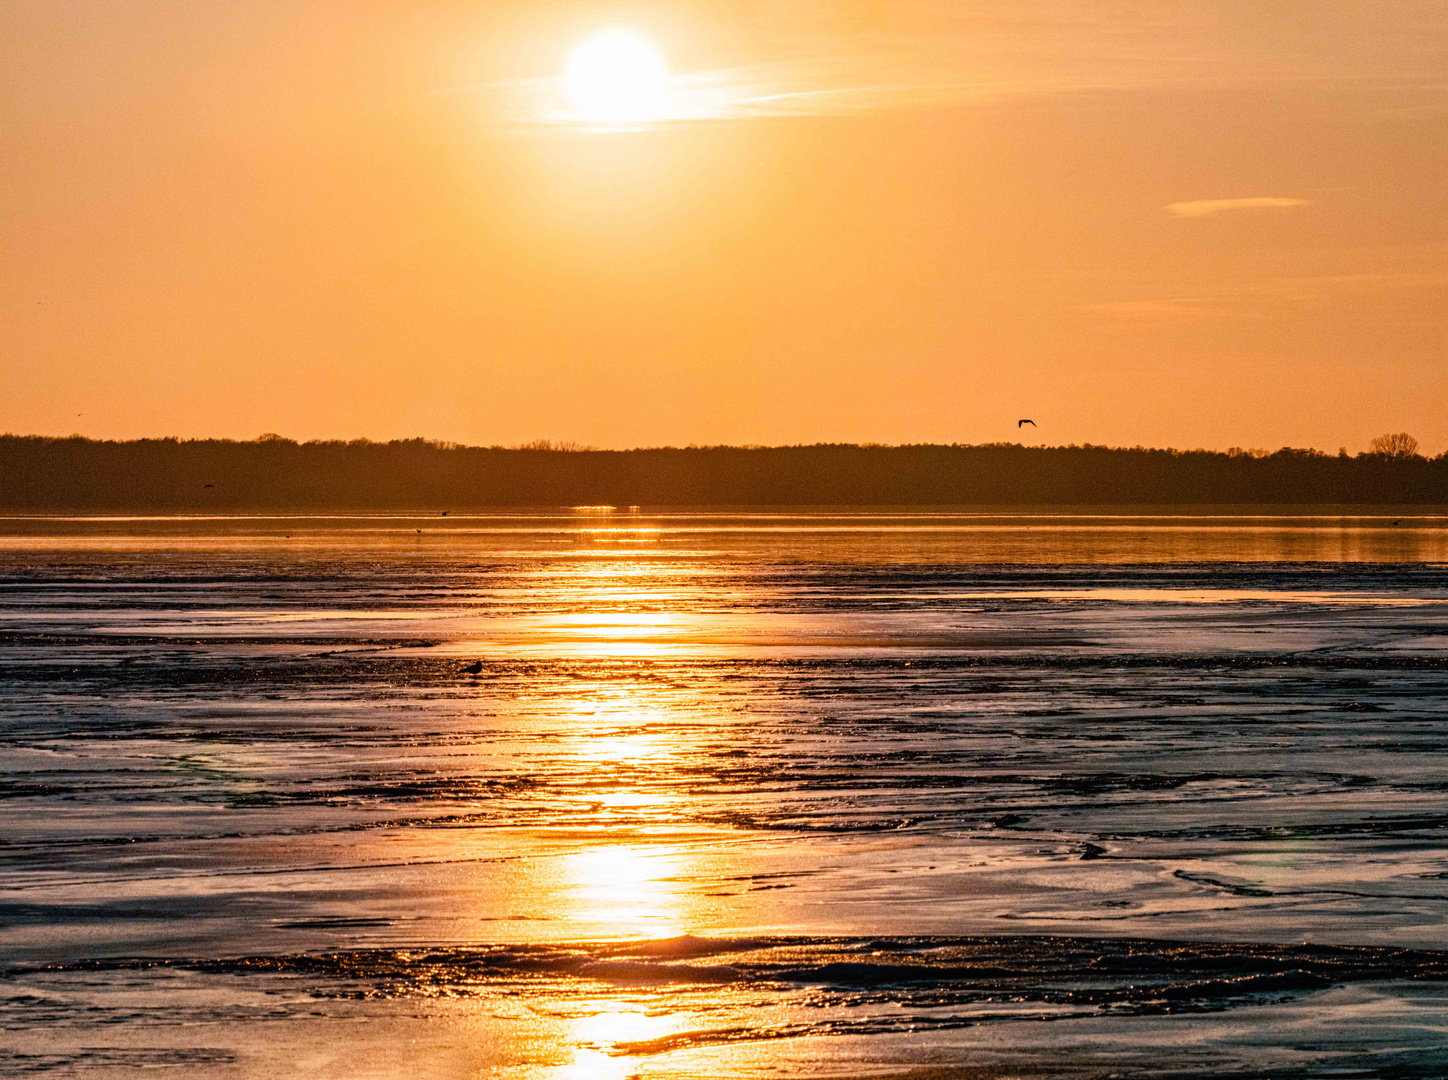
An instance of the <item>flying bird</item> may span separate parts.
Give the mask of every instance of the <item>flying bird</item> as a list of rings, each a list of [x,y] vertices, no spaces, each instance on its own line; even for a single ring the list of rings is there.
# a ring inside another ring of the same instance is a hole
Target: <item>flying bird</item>
[[[203,485],[203,488],[214,488],[215,485],[211,483],[207,483]]]
[[[1027,424],[1029,424],[1034,427],[1037,426],[1033,420],[1029,419],[1022,419],[1017,422],[1019,428]]]

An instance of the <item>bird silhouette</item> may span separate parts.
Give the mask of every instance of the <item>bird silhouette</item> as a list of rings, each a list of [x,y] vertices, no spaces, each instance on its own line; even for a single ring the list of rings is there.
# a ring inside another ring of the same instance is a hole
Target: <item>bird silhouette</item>
[[[449,512],[447,511],[443,511],[442,513],[441,511],[441,516],[448,516]]]
[[[462,673],[477,675],[481,673],[483,669],[483,663],[479,660],[460,669]]]
[[[1017,422],[1019,428],[1027,424],[1029,424],[1034,427],[1037,426],[1033,420],[1027,419],[1022,419]]]

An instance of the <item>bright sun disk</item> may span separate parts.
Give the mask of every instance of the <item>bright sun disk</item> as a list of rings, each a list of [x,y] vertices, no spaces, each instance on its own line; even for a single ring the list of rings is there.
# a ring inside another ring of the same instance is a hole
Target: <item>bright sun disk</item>
[[[577,119],[598,123],[627,124],[662,119],[667,113],[669,103],[667,67],[661,50],[647,38],[631,30],[615,29],[597,32],[576,47],[569,59],[564,76],[565,91]]]

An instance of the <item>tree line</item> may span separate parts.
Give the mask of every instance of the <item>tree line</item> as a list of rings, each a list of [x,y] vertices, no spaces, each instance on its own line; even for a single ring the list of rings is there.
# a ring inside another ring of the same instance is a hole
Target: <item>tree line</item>
[[[0,512],[175,512],[430,511],[507,506],[1098,504],[1448,504],[1448,455],[1423,458],[1409,436],[1355,457],[1304,449],[1227,452],[1094,446],[1029,447],[1017,444],[895,446],[831,444],[766,447],[730,446],[600,450],[541,442],[518,448],[464,446],[427,440],[298,442],[270,435],[254,441],[153,439],[120,441],[5,435],[0,437]]]

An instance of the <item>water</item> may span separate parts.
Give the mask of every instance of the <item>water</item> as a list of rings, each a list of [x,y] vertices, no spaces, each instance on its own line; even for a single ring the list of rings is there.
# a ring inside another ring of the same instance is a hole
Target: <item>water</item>
[[[151,1067],[201,1077],[1055,1076],[1437,1076],[1448,1072],[1448,742],[1441,725],[1448,667],[1448,517],[1116,512],[632,514],[587,508],[554,514],[310,519],[13,519],[0,525],[0,1068],[7,1075],[125,1075]]]

